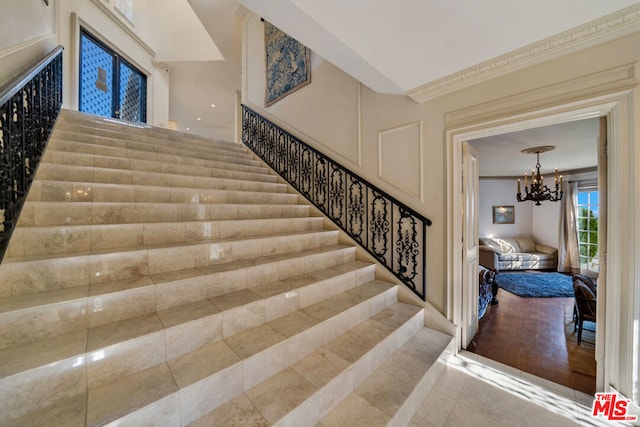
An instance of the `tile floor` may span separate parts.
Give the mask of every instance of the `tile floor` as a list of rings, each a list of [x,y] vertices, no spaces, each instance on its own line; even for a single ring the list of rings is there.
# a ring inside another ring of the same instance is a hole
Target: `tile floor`
[[[479,324],[479,329],[473,341],[475,345],[470,350],[478,354],[518,369],[591,395],[595,392],[595,377],[571,371],[565,333],[565,317],[571,313],[573,308],[573,298],[522,298],[500,289],[498,293],[499,304],[490,306]]]
[[[446,369],[427,396],[411,421],[410,427],[478,427],[489,426],[494,427],[531,426],[558,427],[581,426],[626,426],[630,424],[608,422],[600,417],[596,418],[591,416],[591,396],[554,383],[466,351],[463,351],[450,360]]]

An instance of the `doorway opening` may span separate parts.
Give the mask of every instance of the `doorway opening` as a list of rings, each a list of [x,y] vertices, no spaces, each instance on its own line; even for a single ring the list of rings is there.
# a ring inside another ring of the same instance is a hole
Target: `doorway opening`
[[[620,160],[630,155],[626,142],[629,137],[625,127],[634,122],[634,117],[629,108],[634,99],[635,92],[613,92],[607,95],[597,92],[600,82],[596,81],[597,74],[588,80],[597,83],[591,90],[599,95],[592,97],[572,98],[570,91],[563,92],[568,101],[563,104],[557,101],[558,86],[535,93],[535,101],[523,106],[520,97],[514,96],[490,102],[485,105],[469,107],[448,114],[446,135],[448,147],[447,186],[448,201],[447,206],[448,225],[447,230],[447,315],[456,327],[456,339],[460,349],[466,348],[462,340],[464,330],[469,330],[466,322],[473,321],[473,316],[464,302],[474,300],[465,296],[473,292],[478,295],[477,275],[473,281],[464,272],[466,267],[463,260],[465,233],[464,203],[463,146],[466,141],[516,131],[587,118],[606,117],[607,154],[603,163],[599,163],[599,176],[606,200],[600,199],[601,207],[609,208],[625,204],[620,192],[615,191],[630,171]],[[626,273],[627,264],[617,257],[627,259],[627,252],[636,253],[632,236],[628,236],[621,225],[629,223],[630,219],[623,215],[614,221],[607,218],[601,218],[603,236],[600,240],[602,255],[598,282],[596,336],[596,390],[601,391],[618,380],[626,390],[632,381],[620,372],[620,366],[631,366],[633,362],[630,356],[622,352],[616,343],[627,339],[628,333],[621,332],[633,318],[635,312],[619,313],[623,293],[629,289],[620,276]],[[549,99],[554,99],[553,107],[548,107]]]
[[[80,76],[79,89],[79,111],[91,114],[119,119],[137,123],[146,123],[147,86],[146,75],[84,29],[80,28],[80,51],[79,72]]]
[[[573,274],[586,274],[593,283],[597,283],[599,250],[598,245],[599,192],[598,177],[600,122],[599,118],[589,118],[475,139],[468,143],[477,150],[479,170],[478,202],[479,269],[498,271],[495,276],[482,274],[477,277],[496,281],[498,304],[488,305],[477,323],[477,332],[467,349],[475,353],[525,372],[591,395],[596,391],[595,322],[585,321],[580,343],[574,321]],[[554,191],[554,177],[564,195],[559,201],[547,200],[537,204],[531,201],[517,202],[518,179],[525,185],[524,175],[536,164],[536,157],[529,154],[531,147],[546,146],[547,152],[539,158],[544,184]],[[569,220],[574,238],[568,243],[563,229]],[[576,248],[570,251],[564,250],[569,245]]]

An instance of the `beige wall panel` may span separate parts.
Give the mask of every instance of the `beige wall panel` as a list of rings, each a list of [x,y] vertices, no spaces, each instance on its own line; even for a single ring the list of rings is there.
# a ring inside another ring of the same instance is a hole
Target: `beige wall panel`
[[[379,132],[378,137],[378,144],[379,162],[378,173],[381,178],[403,192],[416,199],[422,200],[422,122],[418,122]]]
[[[29,68],[56,46],[55,27],[56,23],[55,16],[55,0],[50,1],[47,7],[42,0],[0,0],[0,51],[0,87],[25,70]]]

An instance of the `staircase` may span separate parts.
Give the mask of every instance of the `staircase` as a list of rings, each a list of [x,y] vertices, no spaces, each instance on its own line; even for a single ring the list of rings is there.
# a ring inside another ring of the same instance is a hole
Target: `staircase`
[[[376,265],[356,258],[356,247],[343,243],[339,231],[326,227],[324,218],[313,216],[311,208],[240,144],[208,140],[171,131],[121,124],[63,109],[0,269],[0,426],[189,425],[388,425],[406,425],[444,368],[441,362],[452,350],[452,338],[424,327],[424,309],[398,301],[398,285],[376,279]]]

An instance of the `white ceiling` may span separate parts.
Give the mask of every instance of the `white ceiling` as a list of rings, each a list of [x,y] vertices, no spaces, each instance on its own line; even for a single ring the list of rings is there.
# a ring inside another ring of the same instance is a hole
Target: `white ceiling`
[[[633,0],[459,0],[453,1],[431,0],[268,0],[238,0],[246,7],[269,21],[375,91],[380,93],[401,94],[443,77],[617,11],[638,2]]]
[[[170,63],[170,118],[178,122],[181,129],[205,135],[218,135],[220,131],[233,132],[236,92],[241,88],[241,43],[243,19],[249,10],[270,21],[355,78],[378,92],[400,94],[506,53],[640,2],[629,0],[484,0],[458,0],[451,2],[428,0],[198,0],[186,0],[225,60],[196,63],[184,61]],[[537,131],[531,130],[530,142],[523,142],[512,150],[518,155],[524,145],[531,146],[535,140],[558,140],[563,138],[548,135],[534,136]],[[493,158],[504,149],[484,157]],[[179,14],[173,13],[172,19],[179,19]],[[516,174],[514,170],[500,173]],[[495,144],[508,144],[504,140]],[[561,161],[557,166],[565,169]],[[557,149],[559,156],[564,150]]]
[[[561,173],[571,170],[590,168],[597,166],[597,152],[599,129],[599,118],[591,118],[559,124],[531,129],[473,140],[471,144],[478,149],[479,159],[479,173],[481,177],[520,176],[531,172],[536,163],[536,154],[523,154],[522,149],[549,145],[556,146],[555,150],[540,154],[541,172],[545,174],[552,174],[556,167]]]

